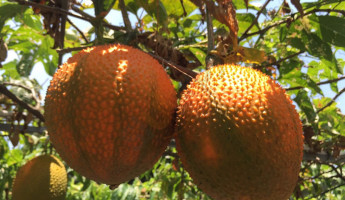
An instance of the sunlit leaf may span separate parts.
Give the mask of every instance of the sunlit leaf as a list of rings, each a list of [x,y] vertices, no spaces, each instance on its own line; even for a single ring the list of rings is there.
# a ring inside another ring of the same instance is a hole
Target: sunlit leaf
[[[337,46],[345,47],[345,19],[343,18],[338,17],[334,16],[318,16],[322,37],[323,40]]]
[[[190,51],[196,56],[200,63],[202,63],[202,65],[206,65],[205,64],[206,53],[203,51],[197,48],[189,48]]]
[[[320,58],[324,58],[328,60],[332,60],[333,56],[332,54],[332,50],[329,44],[324,41],[314,33],[307,33],[306,31],[302,31],[302,37],[307,50],[310,54]]]
[[[95,11],[95,16],[99,18],[103,18],[107,15],[109,11],[114,5],[116,1],[117,0],[92,0],[94,5]]]
[[[307,91],[303,89],[304,90],[299,90],[296,97],[295,96],[294,100],[305,114],[306,114],[307,120],[308,118],[309,123],[314,123],[317,115],[316,112],[316,111],[312,103],[311,102]]]
[[[22,150],[18,149],[14,149],[10,151],[9,152],[6,159],[7,159],[7,165],[10,166],[14,164],[20,163],[21,162],[23,157],[23,154]]]
[[[5,21],[9,19],[10,18],[14,17],[18,14],[25,11],[28,7],[26,6],[21,5],[17,4],[7,4],[7,3],[5,4],[0,6],[0,33],[5,23]]]

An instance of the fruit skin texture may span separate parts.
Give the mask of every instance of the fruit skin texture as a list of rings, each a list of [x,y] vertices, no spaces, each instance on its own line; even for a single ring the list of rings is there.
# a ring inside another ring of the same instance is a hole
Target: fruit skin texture
[[[180,102],[177,115],[177,129],[176,142],[179,155],[184,166],[200,189],[215,199],[246,200],[286,200],[291,195],[297,182],[303,151],[303,142],[302,127],[299,117],[290,99],[283,89],[266,75],[253,69],[234,65],[223,65],[214,67],[200,74],[194,79],[183,93]]]
[[[67,175],[66,170],[62,162],[54,156],[50,155],[41,155],[29,161],[17,171],[16,177],[13,184],[12,193],[12,200],[26,200],[30,199],[35,200],[64,200],[66,195],[67,183]]]
[[[173,118],[177,104],[176,93],[168,76],[161,65],[149,55],[137,49],[122,45],[104,45],[87,49],[78,53],[68,60],[55,74],[48,89],[45,104],[45,113],[46,125],[52,142],[57,151],[65,162],[80,174],[92,180],[115,186],[131,179],[150,169],[163,153],[173,135]]]

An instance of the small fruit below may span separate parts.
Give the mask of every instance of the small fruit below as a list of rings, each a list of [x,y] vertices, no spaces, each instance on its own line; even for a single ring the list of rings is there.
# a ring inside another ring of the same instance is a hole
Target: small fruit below
[[[12,199],[15,200],[64,200],[66,195],[67,183],[67,176],[65,167],[59,159],[54,156],[50,155],[41,155],[29,161],[23,166],[19,169],[17,173],[13,184],[12,193]]]

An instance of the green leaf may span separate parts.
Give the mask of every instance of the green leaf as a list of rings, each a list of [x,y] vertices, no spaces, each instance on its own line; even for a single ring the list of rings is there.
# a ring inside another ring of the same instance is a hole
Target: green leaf
[[[236,10],[241,9],[247,9],[246,0],[234,0],[232,1],[236,9]],[[248,9],[260,10],[260,8],[252,5],[252,4],[249,3],[248,5]],[[268,13],[267,12],[267,10],[265,9],[261,12],[264,14]],[[251,1],[253,0],[249,0]],[[248,3],[248,0],[247,1]]]
[[[287,44],[289,44],[294,47],[302,51],[307,51],[307,50],[306,46],[302,40],[302,39],[296,37],[294,38],[290,38],[287,40]]]
[[[303,8],[305,9],[314,8],[312,7],[321,8],[326,8],[331,9],[335,7],[333,6],[338,6],[336,7],[342,6],[340,5],[345,3],[345,2],[341,2],[338,0],[328,0],[326,1],[322,1],[308,2],[302,3]],[[340,9],[339,7],[338,9]]]
[[[316,111],[312,103],[311,102],[307,91],[303,89],[304,90],[299,90],[294,100],[305,114],[309,123],[314,123],[316,119],[317,116]]]
[[[6,21],[7,20],[16,16],[16,15],[21,13],[25,11],[28,7],[26,6],[21,5],[17,4],[5,4],[1,6],[0,7],[0,32],[1,32],[4,25]]]
[[[312,55],[320,58],[324,58],[328,60],[332,61],[333,57],[332,50],[329,44],[324,41],[318,36],[314,33],[307,33],[307,32],[303,30],[302,33],[302,39],[304,43],[306,46],[307,51]]]
[[[7,141],[4,139],[5,138],[1,136],[0,139],[0,160],[2,160],[4,155],[5,155],[5,154],[9,149]]]
[[[188,49],[195,55],[195,56],[204,67],[205,63],[206,53],[198,48],[194,48],[192,47]]]
[[[128,11],[136,15],[137,15],[137,11],[138,11],[140,7],[136,2],[135,0],[128,0],[130,1],[125,1],[126,6],[127,10]]]
[[[285,26],[283,26],[280,30],[279,38],[280,42],[286,41],[284,40],[286,39],[288,32],[288,28]]]
[[[114,5],[116,1],[117,0],[92,0],[93,4],[94,4],[95,12],[95,17],[103,19],[107,15],[109,11]]]
[[[23,18],[23,20],[25,24],[26,25],[34,29],[34,30],[41,31],[42,29],[42,23],[41,23],[39,15],[34,15],[32,9],[28,9],[24,14],[22,20]]]
[[[9,77],[7,78],[18,79],[20,78],[20,76],[16,68],[17,62],[18,61],[14,60],[10,62],[9,62],[5,64],[4,64],[2,69],[6,70],[5,71],[3,75],[4,76]]]
[[[165,26],[167,25],[168,15],[164,5],[163,4],[160,0],[141,0],[136,2],[138,3],[138,4],[145,9],[145,10],[150,16],[155,17],[157,21],[160,25]]]
[[[53,76],[57,68],[57,64],[53,63],[55,62],[48,62],[50,61],[43,63],[44,67],[45,70],[48,75]]]
[[[34,52],[36,53],[26,53],[22,55],[21,59],[16,66],[17,72],[18,72],[20,76],[24,77],[28,77],[30,75],[34,65],[37,54],[37,51]]]
[[[297,69],[301,68],[302,63],[297,59],[296,58],[294,59],[289,59],[281,64],[281,66],[279,70],[281,75],[287,74],[288,73],[292,71],[292,70],[297,68]]]
[[[7,165],[10,166],[14,164],[20,163],[21,162],[23,157],[23,154],[22,150],[18,149],[14,149],[10,151],[7,155]]]
[[[255,16],[251,13],[247,13],[243,14],[244,13],[237,13],[236,16],[237,21],[238,19],[239,32],[238,30],[239,35],[243,33],[253,22],[255,20]],[[257,22],[251,29],[251,31],[259,31]]]
[[[320,28],[322,37],[323,40],[332,44],[336,46],[345,47],[345,19],[343,18],[338,17],[334,16],[318,16],[318,20],[320,24]]]
[[[174,17],[172,18],[178,19],[184,16],[184,8],[186,12],[186,16],[187,16],[192,12],[197,9],[197,6],[191,2],[189,1],[183,1],[183,7],[181,3],[177,1],[167,0],[161,0],[161,1],[163,4],[169,17]]]
[[[309,76],[308,74],[303,73],[299,70],[293,70],[286,74],[283,74],[281,79],[279,79],[283,82],[290,84],[291,87],[300,86],[310,88],[314,94],[317,93],[324,95],[323,94],[322,90],[319,87]]]

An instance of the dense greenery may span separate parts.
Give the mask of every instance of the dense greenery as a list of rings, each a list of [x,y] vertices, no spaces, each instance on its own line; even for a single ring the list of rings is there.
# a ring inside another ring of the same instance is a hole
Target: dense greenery
[[[72,1],[66,5],[66,1],[40,0],[0,0],[0,62],[5,60],[7,51],[16,56],[9,61],[2,62],[0,85],[0,130],[0,199],[11,199],[12,182],[18,168],[37,155],[47,153],[57,154],[49,141],[49,137],[44,127],[42,87],[35,79],[30,78],[35,65],[40,62],[49,76],[53,75],[62,60],[85,47],[107,43],[122,43],[134,46],[150,53],[163,63],[172,79],[176,90],[180,93],[195,74],[204,70],[213,63],[234,62],[253,67],[268,74],[285,88],[297,106],[304,129],[305,145],[304,156],[299,181],[291,199],[345,199],[345,177],[343,173],[345,169],[345,116],[335,101],[345,92],[344,84],[339,83],[344,79],[345,53],[345,1],[339,0],[290,1],[276,0],[271,1],[233,0],[183,0],[179,1],[165,0],[114,0]],[[85,179],[68,167],[68,184],[67,199],[210,199],[192,183],[191,179],[180,163],[173,142],[153,169],[130,181],[121,185],[115,190],[110,190],[108,186]],[[72,18],[79,18],[93,25],[89,30],[79,30],[79,24],[72,23]],[[116,10],[122,13],[122,19],[104,19],[108,15]],[[327,84],[335,95],[329,97],[321,87]],[[124,26],[114,25],[120,21]]]

